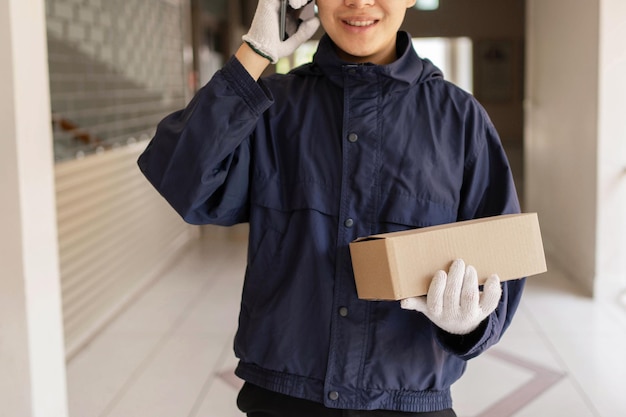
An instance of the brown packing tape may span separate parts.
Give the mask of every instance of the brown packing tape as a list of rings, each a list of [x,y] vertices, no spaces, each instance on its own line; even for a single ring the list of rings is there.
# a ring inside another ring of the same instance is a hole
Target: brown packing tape
[[[547,270],[538,219],[536,212],[499,216],[372,236],[354,241],[350,245],[353,266],[359,298],[374,300],[396,300],[426,294],[431,280],[438,269],[447,270],[454,259],[464,259],[466,263],[475,267],[479,275],[479,280],[482,284],[490,274],[497,273],[502,281],[520,278],[542,273]]]

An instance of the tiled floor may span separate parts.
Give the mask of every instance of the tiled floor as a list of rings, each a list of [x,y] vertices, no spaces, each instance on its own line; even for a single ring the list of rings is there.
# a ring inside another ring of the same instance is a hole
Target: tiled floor
[[[144,294],[68,365],[68,380],[71,417],[242,417],[234,405],[239,382],[232,374],[236,362],[232,352],[232,339],[235,331],[246,249],[243,242],[214,237],[196,243]],[[541,417],[545,416],[598,417],[626,416],[626,309],[615,301],[594,301],[585,297],[552,267],[549,273],[529,279],[526,293],[515,321],[499,345],[470,363],[466,375],[453,389],[456,410],[460,417]]]

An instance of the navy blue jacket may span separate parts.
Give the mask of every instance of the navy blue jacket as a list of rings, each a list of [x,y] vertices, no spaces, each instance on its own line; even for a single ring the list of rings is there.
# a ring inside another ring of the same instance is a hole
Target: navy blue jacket
[[[523,280],[504,282],[500,306],[476,331],[463,337],[444,333],[419,312],[402,310],[398,302],[372,302],[357,299],[348,244],[357,237],[520,211],[509,166],[496,131],[482,108],[472,96],[444,80],[438,68],[415,54],[408,33],[398,33],[398,60],[386,66],[348,64],[339,60],[329,37],[323,37],[313,62],[284,75],[272,75],[256,83],[233,57],[192,100],[186,109],[165,117],[138,164],[148,179],[188,223],[229,225],[250,222],[249,250],[235,350],[240,362],[236,372],[241,378],[267,389],[345,409],[392,409],[406,411],[432,411],[451,407],[450,386],[463,374],[467,361],[496,343],[510,322],[521,295]]]

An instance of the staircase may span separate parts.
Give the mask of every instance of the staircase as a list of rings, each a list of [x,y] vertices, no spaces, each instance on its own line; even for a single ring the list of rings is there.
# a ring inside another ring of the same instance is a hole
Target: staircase
[[[51,100],[55,161],[61,161],[71,159],[148,138],[154,130],[158,122],[167,114],[182,107],[184,103],[184,91],[167,94],[150,90],[144,86],[132,81],[105,63],[96,60],[75,47],[48,34],[48,47]]]

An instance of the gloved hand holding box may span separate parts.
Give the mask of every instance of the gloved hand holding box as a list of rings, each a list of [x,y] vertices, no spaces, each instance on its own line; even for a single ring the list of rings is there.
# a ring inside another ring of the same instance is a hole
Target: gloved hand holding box
[[[524,213],[497,216],[417,229],[370,236],[358,239],[350,244],[350,248],[358,295],[360,299],[377,300],[399,300],[427,294],[432,277],[440,270],[448,270],[455,259],[463,259],[467,265],[471,265],[479,272],[478,281],[481,286],[490,275],[497,274],[501,281],[521,278],[545,272],[547,270],[537,213]]]

